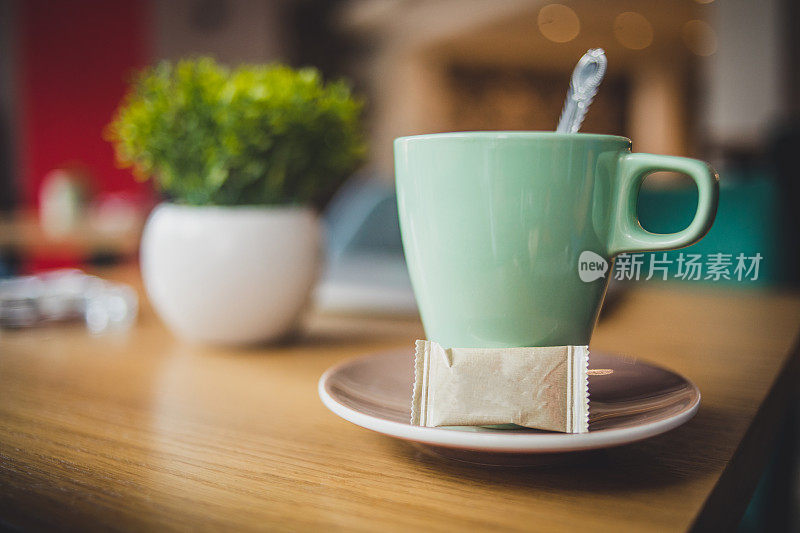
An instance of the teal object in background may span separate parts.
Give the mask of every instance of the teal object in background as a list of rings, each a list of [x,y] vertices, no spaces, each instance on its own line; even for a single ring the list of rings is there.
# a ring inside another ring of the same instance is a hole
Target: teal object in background
[[[689,284],[693,283],[742,287],[762,286],[775,283],[780,275],[781,253],[778,243],[779,230],[777,216],[777,190],[774,182],[766,175],[749,176],[745,179],[736,175],[725,174],[720,189],[718,209],[714,224],[709,232],[700,242],[680,250],[667,252],[666,258],[670,262],[668,280]],[[675,231],[686,226],[697,201],[697,191],[693,186],[668,190],[642,190],[640,194],[638,212],[642,226],[647,230],[659,233]],[[699,280],[682,281],[677,275],[677,259],[679,254],[701,254],[706,267],[709,254],[730,254],[735,265],[735,258],[741,253],[748,257],[762,256],[759,266],[758,278],[753,280],[752,275],[741,280],[736,280],[731,267],[731,279],[704,279],[708,276],[706,268]],[[643,259],[642,279],[647,277],[646,269],[653,259],[662,259],[662,253],[649,253]],[[664,276],[656,275],[651,279],[661,281]]]
[[[608,267],[612,257],[620,252],[670,249],[695,242],[705,234],[714,219],[718,190],[716,173],[704,162],[684,158],[630,153],[630,140],[618,136],[539,132],[466,132],[405,137],[394,140],[398,204],[405,256],[427,338],[445,346],[486,348],[520,346],[588,345],[609,277]],[[647,173],[658,170],[671,170],[686,173],[695,180],[699,191],[698,208],[685,229],[659,236],[640,229],[636,214],[639,188]],[[579,275],[579,261],[586,267]]]

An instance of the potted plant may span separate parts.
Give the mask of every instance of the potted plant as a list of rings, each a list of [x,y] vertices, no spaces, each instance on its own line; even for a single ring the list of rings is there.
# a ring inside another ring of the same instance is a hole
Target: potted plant
[[[344,81],[324,83],[316,69],[295,70],[283,65],[246,65],[230,70],[205,57],[173,64],[165,62],[139,73],[107,129],[106,136],[114,144],[118,160],[142,179],[151,179],[168,200],[151,212],[141,243],[141,267],[146,290],[155,310],[172,330],[187,339],[220,343],[252,343],[275,339],[290,331],[312,290],[320,265],[321,228],[315,210],[337,188],[361,160],[366,151],[360,126],[361,102],[353,97]]]

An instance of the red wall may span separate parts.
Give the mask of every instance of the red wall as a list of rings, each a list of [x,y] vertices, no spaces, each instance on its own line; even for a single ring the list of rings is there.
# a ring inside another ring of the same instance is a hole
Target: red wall
[[[149,57],[147,38],[148,2],[131,0],[24,0],[18,3],[20,7],[19,93],[21,98],[21,130],[24,136],[22,143],[23,205],[34,206],[38,201],[38,191],[43,178],[51,169],[70,164],[82,165],[94,176],[96,191],[108,192],[146,190],[149,186],[135,181],[130,172],[116,167],[112,148],[102,137],[102,132],[123,95],[133,70],[146,64]]]

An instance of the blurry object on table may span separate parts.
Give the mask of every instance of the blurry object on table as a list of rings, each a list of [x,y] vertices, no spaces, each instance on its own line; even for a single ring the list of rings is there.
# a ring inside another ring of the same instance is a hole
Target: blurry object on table
[[[342,312],[370,312],[416,314],[417,308],[405,262],[400,234],[396,195],[393,187],[388,180],[375,177],[358,176],[347,183],[329,205],[325,215],[327,234],[328,260],[326,268],[315,294],[316,305],[321,311]]]
[[[138,74],[105,134],[114,145],[119,162],[132,168],[139,177],[152,180],[169,201],[158,206],[148,219],[141,242],[141,266],[145,287],[156,312],[175,334],[187,340],[221,344],[249,344],[277,340],[291,332],[307,302],[319,273],[321,226],[315,208],[323,205],[361,162],[366,151],[361,124],[362,103],[344,81],[326,82],[315,68],[294,69],[280,64],[225,67],[209,57],[176,62],[163,62]]]
[[[43,195],[39,217],[33,210],[18,210],[0,218],[0,250],[4,259],[13,258],[19,272],[31,272],[87,264],[94,265],[114,263],[134,257],[138,250],[140,238],[145,219],[152,207],[153,200],[150,194],[133,191],[128,192],[102,193],[93,198],[88,197],[89,188],[81,185],[59,171],[43,190],[48,192]]]
[[[88,232],[111,237],[140,231],[143,221],[152,206],[152,201],[148,195],[132,191],[104,192],[94,196],[91,186],[92,180],[88,173],[76,167],[52,170],[45,178],[40,192],[39,207],[39,221],[44,235],[54,240],[64,239],[76,234]]]
[[[51,171],[45,176],[39,194],[39,219],[44,233],[50,237],[57,238],[73,233],[78,229],[86,215],[86,207],[89,195],[89,186],[90,180],[86,172],[76,168],[59,168]]]
[[[88,222],[92,231],[102,235],[114,236],[141,232],[141,228],[147,215],[153,207],[153,201],[151,195],[128,191],[102,193],[95,196],[89,206],[88,213]]]
[[[90,332],[101,333],[128,329],[135,319],[138,311],[138,298],[135,291],[127,285],[109,282],[73,269],[47,272],[39,275],[11,278],[0,281],[0,328],[22,328],[58,322],[84,321]]]

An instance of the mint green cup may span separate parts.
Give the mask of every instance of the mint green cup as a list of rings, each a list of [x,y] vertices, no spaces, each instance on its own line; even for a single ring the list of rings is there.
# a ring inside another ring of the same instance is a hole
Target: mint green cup
[[[427,338],[448,347],[502,347],[588,344],[613,267],[613,257],[620,253],[675,249],[689,245],[702,238],[712,225],[718,201],[718,176],[708,164],[694,159],[630,152],[631,140],[618,136],[540,132],[460,132],[403,137],[394,140],[396,175],[401,230],[407,264]],[[649,173],[661,170],[683,172],[695,181],[699,195],[697,210],[689,226],[674,234],[654,234],[642,229],[637,217],[637,201],[640,185]]]

